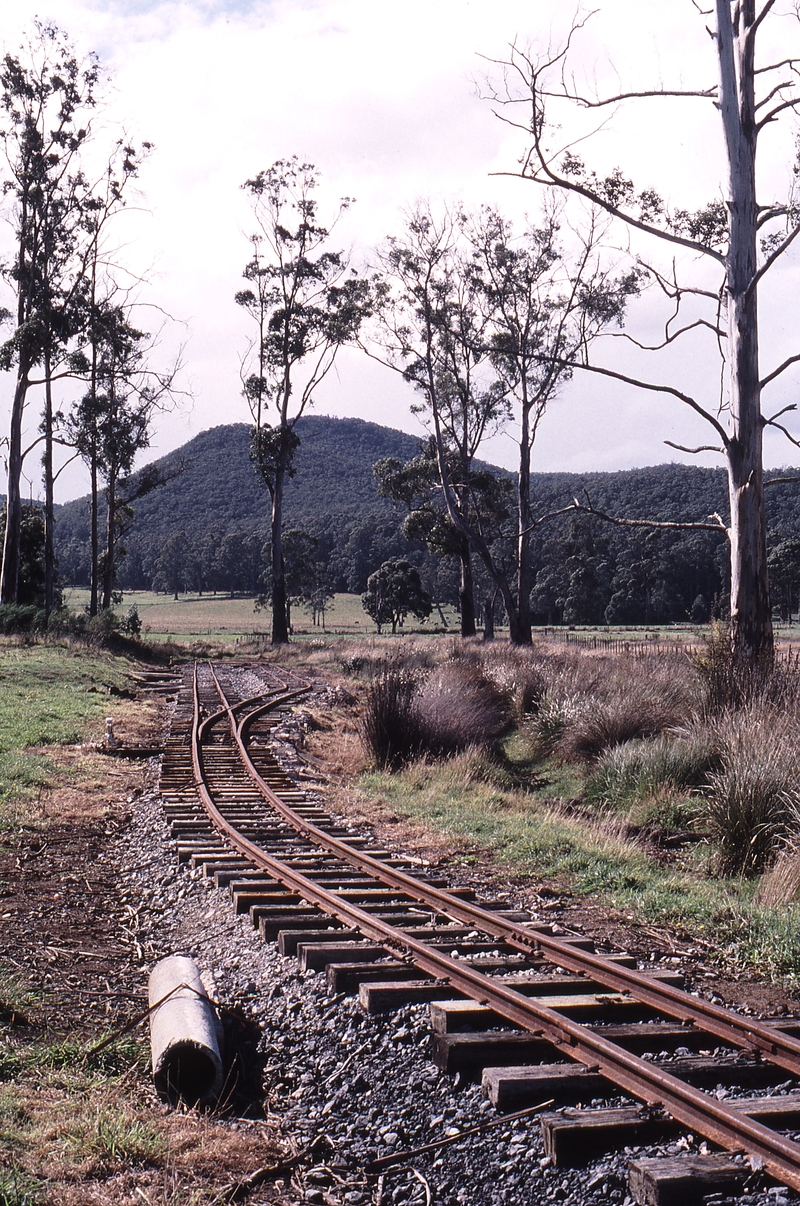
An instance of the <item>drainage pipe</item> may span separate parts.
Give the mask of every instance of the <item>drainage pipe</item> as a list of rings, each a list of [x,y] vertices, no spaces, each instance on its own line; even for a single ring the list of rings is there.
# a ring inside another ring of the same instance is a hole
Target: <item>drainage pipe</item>
[[[212,1097],[219,1092],[222,1084],[222,1064],[219,1047],[215,1014],[206,993],[196,964],[189,957],[178,955],[162,959],[151,970],[148,986],[153,1079],[160,1097],[173,1102],[181,1098],[193,1104]]]

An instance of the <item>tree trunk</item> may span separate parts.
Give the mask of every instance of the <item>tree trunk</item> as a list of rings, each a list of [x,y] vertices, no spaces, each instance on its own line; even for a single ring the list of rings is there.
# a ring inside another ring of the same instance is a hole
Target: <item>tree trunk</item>
[[[116,496],[116,479],[114,473],[109,473],[109,478],[106,490],[107,507],[106,528],[106,547],[103,568],[103,584],[101,609],[104,611],[110,608],[113,589],[114,573],[114,559]]]
[[[90,601],[89,612],[91,618],[98,614],[99,581],[99,558],[98,473],[96,452],[94,449],[90,467],[90,556],[91,560],[90,571]]]
[[[495,595],[490,598],[486,599],[484,606],[484,627],[483,638],[485,642],[493,641],[495,636],[494,611]]]
[[[462,637],[473,637],[476,633],[476,616],[471,555],[468,541],[464,538],[459,556],[460,562],[460,586],[459,593],[460,629]]]
[[[505,573],[496,564],[484,535],[473,530],[459,508],[450,477],[437,406],[432,407],[439,474],[448,515],[457,530],[479,556],[502,598],[509,622],[509,637],[512,644],[531,644],[530,630],[526,642],[524,629],[521,625],[516,601]]]
[[[3,547],[2,566],[0,570],[0,604],[15,604],[18,600],[21,545],[22,506],[21,479],[23,458],[22,451],[22,422],[28,386],[29,365],[20,366],[13,399],[9,434],[6,523]]]
[[[755,0],[743,0],[735,38],[729,0],[716,0],[718,27],[717,45],[720,68],[720,103],[729,167],[729,241],[726,268],[726,289],[728,340],[730,438],[727,454],[731,524],[731,649],[737,660],[757,660],[772,655],[773,638],[767,574],[766,524],[764,510],[762,452],[763,423],[760,401],[757,290],[753,282],[758,268],[758,212],[755,171],[757,136],[754,89]]]
[[[520,455],[517,491],[518,529],[517,614],[515,618],[516,637],[512,637],[513,644],[530,645],[532,640],[530,605],[530,596],[533,586],[533,576],[531,540],[532,513],[530,499],[530,465],[531,459],[530,404],[524,392],[521,405],[520,434],[519,444]]]
[[[287,604],[286,587],[282,548],[282,517],[285,469],[280,456],[276,471],[272,502],[271,535],[272,608],[272,622],[271,645],[279,645],[288,643]]]
[[[45,595],[44,600],[45,620],[48,621],[54,605],[55,583],[54,514],[53,422],[51,361],[49,351],[45,356],[44,366],[45,372],[44,450],[43,460],[45,499],[44,517],[45,531],[44,564],[45,581],[44,588]]]

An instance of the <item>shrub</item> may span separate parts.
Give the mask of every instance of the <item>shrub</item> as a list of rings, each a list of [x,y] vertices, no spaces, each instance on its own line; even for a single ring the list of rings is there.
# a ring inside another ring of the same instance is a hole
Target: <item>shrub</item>
[[[128,610],[125,620],[120,625],[120,630],[135,638],[140,636],[142,629],[142,622],[136,604],[133,604]]]
[[[39,616],[39,609],[34,605],[6,604],[0,606],[0,633],[5,635],[19,633],[25,633],[33,631],[36,627]]]
[[[800,815],[800,762],[796,748],[797,734],[792,731],[791,717],[759,704],[744,711],[727,713],[716,726],[721,766],[709,776],[704,815],[719,847],[719,870],[724,874],[752,875],[761,872],[769,864],[793,820]]]
[[[493,743],[507,727],[507,707],[504,697],[494,684],[484,677],[478,668],[461,662],[449,662],[430,673],[424,681],[414,701],[413,706],[426,749],[429,753],[447,754],[474,746],[483,746]]]
[[[383,769],[396,769],[420,752],[424,746],[419,721],[413,706],[417,685],[416,677],[403,668],[384,663],[383,667],[377,672],[368,686],[359,726],[361,738],[367,752],[377,766]]]
[[[120,622],[114,610],[109,608],[100,612],[89,620],[86,626],[86,634],[91,641],[101,645],[108,641],[112,634],[118,633],[120,629]]]

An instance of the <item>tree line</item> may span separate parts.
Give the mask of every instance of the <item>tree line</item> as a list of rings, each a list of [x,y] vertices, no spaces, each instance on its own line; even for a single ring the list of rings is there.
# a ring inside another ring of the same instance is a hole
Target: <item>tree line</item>
[[[253,453],[272,497],[273,643],[286,640],[281,540],[283,488],[296,451],[296,424],[344,342],[357,342],[413,385],[431,429],[431,448],[412,464],[387,466],[382,485],[417,515],[429,541],[459,546],[462,633],[474,632],[473,557],[479,561],[504,602],[512,643],[531,642],[531,599],[535,584],[534,534],[557,513],[532,508],[530,490],[532,446],[548,404],[574,373],[593,373],[677,401],[708,424],[710,444],[673,446],[685,453],[716,452],[724,459],[728,482],[728,512],[678,521],[600,513],[589,500],[574,499],[562,509],[645,532],[685,530],[718,534],[727,540],[731,652],[740,661],[770,658],[773,646],[763,462],[763,431],[769,426],[798,443],[782,420],[795,403],[764,414],[761,395],[800,359],[795,352],[764,373],[760,367],[758,297],[771,270],[800,234],[800,214],[793,197],[761,199],[756,164],[760,135],[800,108],[792,56],[771,61],[756,53],[765,28],[792,21],[795,38],[799,15],[774,11],[773,0],[720,0],[697,16],[711,35],[714,76],[700,87],[640,87],[607,96],[579,88],[571,61],[590,18],[576,20],[562,46],[524,52],[515,42],[493,99],[523,144],[514,176],[538,186],[547,198],[539,219],[520,232],[490,206],[472,214],[419,204],[408,217],[403,232],[385,241],[371,282],[346,277],[347,258],[330,248],[314,195],[318,176],[311,165],[283,159],[248,182],[258,226],[245,276],[252,285],[236,297],[256,323],[252,360],[244,381],[254,420]],[[562,133],[586,112],[667,101],[671,104],[712,104],[718,116],[724,176],[711,200],[694,210],[670,204],[655,187],[638,185],[622,168],[593,168],[583,156],[597,125],[571,139]],[[593,347],[615,326],[622,328],[629,300],[648,284],[661,291],[668,308],[662,339],[650,346],[628,335],[632,348],[656,353],[685,338],[706,334],[720,370],[713,397],[609,366]],[[481,443],[497,426],[512,431],[519,456],[513,495],[473,468]],[[617,268],[604,249],[607,224],[651,247]],[[497,526],[510,523],[516,533],[514,558],[496,555]],[[797,154],[790,128],[786,151],[789,161]],[[672,264],[657,258],[663,245],[671,248]],[[293,395],[301,364],[303,387]]]
[[[14,380],[7,448],[7,487],[0,572],[0,605],[17,605],[31,585],[24,561],[32,516],[22,500],[23,469],[33,453],[41,455],[43,490],[42,604],[46,617],[57,604],[54,492],[58,449],[85,462],[91,482],[90,614],[110,606],[114,583],[117,541],[123,516],[133,502],[158,484],[153,472],[130,478],[136,456],[148,446],[153,413],[172,392],[176,369],[156,371],[151,358],[153,339],[136,321],[137,289],[113,253],[116,223],[151,144],[119,137],[103,148],[93,126],[102,100],[100,64],[94,54],[79,60],[65,34],[52,24],[36,21],[28,41],[19,54],[5,53],[0,66],[0,137],[4,158],[2,208],[11,233],[11,253],[0,268],[10,305],[0,308],[0,324],[5,336],[0,347],[0,366]],[[105,500],[105,531],[99,531],[99,497]],[[39,405],[38,426],[30,415],[34,397]]]

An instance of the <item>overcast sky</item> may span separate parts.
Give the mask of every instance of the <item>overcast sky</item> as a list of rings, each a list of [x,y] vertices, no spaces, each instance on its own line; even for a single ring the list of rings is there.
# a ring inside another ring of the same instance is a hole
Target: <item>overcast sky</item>
[[[239,364],[248,340],[247,316],[233,302],[248,255],[247,233],[252,226],[241,184],[278,158],[296,154],[322,171],[321,210],[345,193],[357,199],[336,234],[359,262],[381,238],[398,230],[404,209],[418,199],[496,204],[519,222],[535,217],[543,200],[535,185],[495,173],[512,172],[525,145],[523,136],[495,115],[483,80],[512,43],[535,46],[558,40],[571,16],[557,0],[186,0],[5,0],[0,13],[1,46],[14,54],[34,17],[56,22],[83,52],[96,50],[109,78],[105,115],[96,123],[98,144],[112,141],[119,128],[156,146],[138,180],[139,197],[117,226],[121,257],[143,276],[141,323],[153,331],[170,314],[158,351],[165,361],[183,344],[188,401],[158,422],[149,456],[161,455],[211,425],[248,420],[239,385]],[[682,458],[662,442],[708,443],[704,428],[674,404],[584,375],[566,386],[542,424],[534,469],[616,469]],[[604,0],[576,43],[576,66],[586,88],[705,87],[716,82],[712,43],[691,0]],[[709,101],[659,99],[607,118],[593,141],[580,144],[585,157],[606,171],[621,163],[641,186],[652,184],[687,209],[719,195],[723,168],[717,115]],[[395,375],[348,350],[317,399],[317,413],[356,416],[414,432],[422,430],[410,407],[414,395]],[[597,354],[607,363],[639,368],[643,374],[692,388],[711,406],[718,390],[718,365],[711,342],[694,338],[670,358],[633,360],[619,339]],[[762,292],[763,364],[766,370],[790,353],[797,324],[797,262],[789,261]],[[792,130],[777,133],[764,145],[765,200],[784,195],[790,172]],[[633,306],[631,330],[655,341],[662,304],[654,293]],[[800,26],[789,17],[767,31],[784,58],[792,41],[800,56]],[[798,376],[787,375],[769,396],[769,407],[792,401]],[[770,440],[766,459],[773,464],[795,462],[797,449]],[[61,500],[86,489],[78,471],[67,471],[60,481]],[[500,436],[486,455],[513,466],[512,442]],[[564,141],[591,128],[564,123]],[[670,258],[639,243],[635,251]],[[36,494],[36,464],[27,469]],[[9,380],[0,383],[0,399],[9,393]]]

